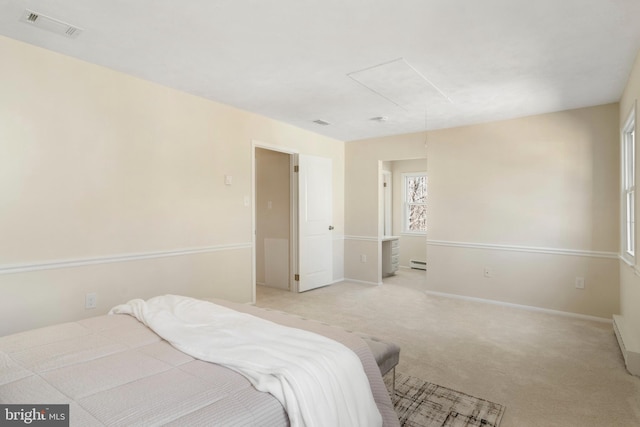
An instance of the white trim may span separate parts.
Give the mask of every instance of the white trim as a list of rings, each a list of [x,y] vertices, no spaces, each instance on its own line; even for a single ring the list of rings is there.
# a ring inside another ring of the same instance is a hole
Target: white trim
[[[432,240],[427,239],[427,245],[434,246],[443,246],[467,248],[497,250],[521,252],[539,253],[557,255],[579,256],[600,258],[615,259],[619,258],[619,254],[615,252],[593,251],[570,249],[535,247],[494,244],[486,244],[463,242]]]
[[[125,262],[169,257],[190,255],[197,254],[239,249],[252,249],[252,243],[240,243],[236,244],[220,245],[198,248],[181,249],[177,250],[117,255],[67,260],[56,260],[45,262],[14,265],[0,265],[0,275],[64,268],[69,268],[101,264]]]
[[[286,146],[274,144],[266,143],[255,139],[251,139],[253,148],[262,148],[267,149],[272,151],[276,151],[289,154],[299,154],[299,150],[291,148]]]
[[[417,232],[419,231],[413,232],[408,231],[404,231],[399,234],[403,236],[414,237],[421,237],[426,238],[427,234],[427,232]]]
[[[382,199],[383,203],[382,228],[382,235],[388,235],[392,234],[393,227],[393,223],[392,219],[393,215],[393,198],[392,194],[393,180],[392,172],[387,170],[382,170],[381,175],[383,182],[383,195]]]
[[[416,232],[414,233],[402,232],[398,234],[399,236],[410,237],[424,238],[426,241],[427,232],[419,232],[421,233]]]
[[[331,284],[328,285],[331,285],[345,281],[345,280],[344,276],[343,278],[336,279],[329,283]]]
[[[345,236],[343,235],[333,235],[333,240],[336,241],[341,240],[345,240]]]
[[[634,271],[634,273],[636,276],[640,276],[640,267],[635,265],[625,258],[624,256],[620,255],[619,256],[619,260],[621,261]]]
[[[618,257],[621,261],[622,261],[628,266],[632,268],[635,268],[634,264],[629,261],[623,256],[620,253]]]
[[[629,263],[635,264],[635,254],[627,253],[627,247],[629,243],[627,237],[627,197],[631,194],[634,201],[632,208],[632,221],[634,224],[634,233],[631,239],[634,252],[636,243],[635,223],[636,217],[635,211],[636,205],[635,201],[636,161],[636,148],[635,137],[631,146],[633,153],[629,158],[628,153],[628,144],[627,134],[636,130],[636,105],[637,101],[634,101],[627,118],[623,126],[620,131],[620,188],[621,192],[620,203],[620,252],[622,257]],[[631,166],[634,182],[629,186],[627,172],[628,166]]]
[[[625,365],[628,371],[633,375],[640,376],[640,344],[629,331],[625,323],[624,317],[619,315],[613,315],[613,327],[617,340],[625,361]]]
[[[356,283],[361,284],[371,285],[375,286],[379,286],[383,284],[382,282],[378,282],[378,283],[370,281],[366,281],[354,279],[347,278],[345,277],[343,281]]]
[[[359,236],[345,235],[344,238],[346,240],[368,241],[372,241],[376,242],[381,241],[381,238],[380,238],[376,236]]]
[[[522,309],[528,311],[540,312],[585,320],[597,321],[603,323],[612,323],[612,319],[605,318],[594,316],[575,313],[524,305],[480,298],[433,291],[425,291],[426,294],[431,295],[463,300],[478,302],[501,306]]]
[[[256,173],[256,165],[255,160],[257,148],[283,153],[290,156],[290,245],[289,249],[290,253],[289,289],[292,292],[298,292],[298,283],[294,278],[298,270],[299,255],[298,252],[298,215],[297,176],[293,169],[298,165],[298,159],[299,151],[290,147],[267,143],[252,138],[251,143],[251,202],[252,230],[252,252],[251,259],[252,277],[251,281],[252,285],[252,300],[255,305],[256,299],[256,282],[257,274],[256,270],[257,266],[256,253],[257,216],[256,209],[257,204]]]

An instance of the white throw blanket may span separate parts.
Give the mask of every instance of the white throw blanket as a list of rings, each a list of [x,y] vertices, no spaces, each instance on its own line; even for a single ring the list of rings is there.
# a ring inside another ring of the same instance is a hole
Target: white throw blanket
[[[322,336],[310,332],[284,326],[205,301],[173,295],[153,297],[146,302],[138,298],[113,308],[109,314],[123,313],[134,316],[179,350],[195,358],[223,365],[244,375],[258,390],[270,393],[280,401],[288,413],[291,426],[348,427],[373,427],[382,425],[382,420],[373,397],[368,380],[358,357],[344,345]]]

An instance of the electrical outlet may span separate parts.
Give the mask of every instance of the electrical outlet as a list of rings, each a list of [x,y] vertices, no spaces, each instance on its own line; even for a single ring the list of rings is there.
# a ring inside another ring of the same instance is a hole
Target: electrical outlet
[[[95,293],[87,293],[85,297],[85,309],[95,309],[97,306],[97,294]]]
[[[488,267],[484,267],[483,274],[485,278],[489,278],[493,277],[493,273],[492,269]]]
[[[585,287],[585,279],[582,277],[576,277],[575,282],[575,287],[578,289],[584,289]]]
[[[367,262],[367,258],[366,254],[361,254],[361,261],[362,263],[366,263]]]

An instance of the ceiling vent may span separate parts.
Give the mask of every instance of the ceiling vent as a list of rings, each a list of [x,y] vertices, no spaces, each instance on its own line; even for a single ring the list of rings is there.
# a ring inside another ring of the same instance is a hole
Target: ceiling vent
[[[314,120],[313,123],[315,123],[319,125],[326,126],[330,125],[330,123],[326,121],[319,119],[318,120]]]
[[[71,38],[76,38],[82,31],[82,30],[69,24],[27,9],[22,15],[20,21],[37,27],[49,31]]]
[[[369,119],[372,121],[378,122],[380,123],[388,121],[388,117],[386,116],[376,116],[378,117],[373,117]]]

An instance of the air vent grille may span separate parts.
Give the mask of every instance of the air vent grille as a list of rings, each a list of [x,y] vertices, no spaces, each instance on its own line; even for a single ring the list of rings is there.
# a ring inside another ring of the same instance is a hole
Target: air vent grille
[[[71,38],[76,38],[83,30],[64,22],[39,13],[27,9],[22,15],[20,21],[48,31],[52,32]]]
[[[319,119],[315,120],[312,122],[315,123],[319,125],[326,126],[330,125],[330,123],[326,121]]]

